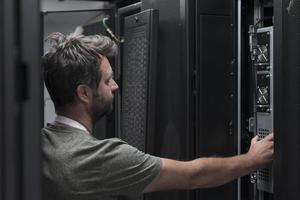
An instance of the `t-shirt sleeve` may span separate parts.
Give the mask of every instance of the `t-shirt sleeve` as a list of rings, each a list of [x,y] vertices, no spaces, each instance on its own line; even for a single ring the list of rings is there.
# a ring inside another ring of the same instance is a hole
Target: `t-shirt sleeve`
[[[151,183],[154,178],[159,174],[161,167],[161,158],[146,154],[131,146],[125,142],[119,139],[109,139],[107,140],[103,140],[99,142],[96,140],[85,142],[83,143],[74,156],[78,162],[73,165],[73,182],[79,184],[74,187],[77,194],[89,194],[94,197],[98,194],[111,196],[122,197],[126,199],[135,199],[140,196],[147,185]]]

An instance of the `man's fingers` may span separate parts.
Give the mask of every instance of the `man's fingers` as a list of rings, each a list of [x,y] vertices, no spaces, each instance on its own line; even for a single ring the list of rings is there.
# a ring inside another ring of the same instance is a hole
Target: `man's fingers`
[[[258,140],[258,135],[256,135],[256,136],[252,138],[251,143],[252,144],[256,143]]]
[[[274,139],[274,135],[275,134],[271,133],[265,137],[265,140],[269,141],[273,141]]]

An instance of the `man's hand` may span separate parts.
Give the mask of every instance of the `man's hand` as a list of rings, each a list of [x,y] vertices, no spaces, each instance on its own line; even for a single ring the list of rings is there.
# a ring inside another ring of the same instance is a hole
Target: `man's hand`
[[[249,150],[247,154],[249,155],[257,167],[262,167],[272,162],[274,154],[274,140],[273,142],[274,137],[273,133],[271,133],[263,139],[259,141],[258,140],[258,136],[255,136],[251,141],[251,145]]]
[[[170,189],[190,189],[212,187],[218,186],[247,174],[269,163],[273,160],[273,133],[258,142],[256,137],[252,138],[251,146],[247,154],[240,155],[224,158],[200,158],[190,161],[185,162],[162,158],[162,167],[159,175],[145,188],[144,192],[149,192]]]

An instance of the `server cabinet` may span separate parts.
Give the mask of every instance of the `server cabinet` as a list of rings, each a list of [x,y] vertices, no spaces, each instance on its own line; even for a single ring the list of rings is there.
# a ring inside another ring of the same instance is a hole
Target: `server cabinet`
[[[237,97],[238,93],[237,88],[237,76],[235,30],[236,32],[235,15],[235,1],[201,1],[197,2],[196,31],[197,46],[196,51],[197,89],[197,99],[196,103],[197,107],[196,124],[196,153],[197,157],[222,156],[231,156],[237,154]],[[202,199],[237,199],[237,183],[234,181],[220,187],[208,189],[202,189],[197,192],[197,198]],[[224,3],[227,6],[220,6]]]
[[[1,13],[0,32],[0,46],[0,61],[1,65],[0,82],[0,102],[1,120],[0,127],[1,133],[0,140],[1,144],[0,157],[0,173],[1,181],[0,198],[9,200],[26,199],[37,200],[41,199],[40,187],[41,183],[40,176],[41,167],[40,162],[40,143],[39,134],[42,126],[41,73],[39,61],[41,52],[40,39],[39,1],[33,0],[25,2],[3,0],[0,4]]]
[[[299,180],[300,174],[299,170],[300,162],[300,158],[299,115],[299,95],[300,75],[299,70],[300,62],[299,58],[300,38],[300,23],[299,19],[300,6],[299,1],[279,0],[274,0],[274,39],[275,41],[274,46],[275,50],[274,55],[274,96],[274,108],[275,106],[274,115],[275,147],[274,174],[274,199],[279,200],[284,199],[291,200],[300,199],[300,178]]]
[[[195,98],[191,89],[193,82],[194,72],[193,68],[194,64],[193,58],[194,54],[194,28],[193,24],[194,20],[193,15],[194,1],[186,1],[172,0],[162,1],[158,0],[150,1],[142,1],[142,10],[151,9],[159,9],[157,63],[157,69],[156,80],[157,84],[155,113],[155,121],[154,142],[154,155],[181,160],[189,160],[195,157],[193,149],[194,144],[193,135],[193,125],[194,109],[191,107]],[[182,191],[168,191],[153,193],[147,197],[151,199],[163,199],[182,200],[192,198],[194,192]]]
[[[198,53],[199,61],[198,69],[199,85],[197,103],[198,107],[196,139],[197,142],[196,147],[197,157],[204,157],[215,156],[219,157],[236,155],[237,149],[237,140],[236,113],[237,115],[236,102],[237,92],[235,75],[236,71],[234,53],[234,30],[231,24],[231,17],[227,16],[201,15],[198,23],[199,29],[199,49]],[[236,199],[236,183],[233,182],[217,188],[199,190],[198,194],[200,199],[218,199],[222,198],[229,199]],[[222,32],[223,37],[219,37],[220,32]]]
[[[297,55],[299,54],[299,4],[295,1],[254,1],[253,10],[248,13],[253,12],[253,20],[257,27],[255,39],[252,46],[260,51],[254,54],[254,66],[248,68],[255,72],[253,76],[255,84],[252,89],[256,93],[253,104],[257,116],[256,131],[261,138],[273,130],[275,141],[275,158],[272,166],[267,169],[260,169],[256,175],[252,178],[254,190],[250,199],[266,200],[279,199],[299,199],[299,174],[297,168],[299,168],[299,137],[295,134],[298,130],[298,109],[297,105],[298,97],[298,89],[299,70],[298,72],[299,59]],[[250,49],[252,49],[250,41]]]
[[[236,82],[234,28],[234,1],[171,1],[142,1],[143,8],[155,8],[160,11],[159,30],[159,50],[158,65],[160,69],[158,76],[158,81],[164,88],[158,88],[158,103],[159,111],[156,133],[162,138],[156,149],[158,155],[177,159],[186,160],[201,156],[224,156],[236,154]],[[196,198],[209,199],[217,199],[221,198],[230,199],[236,198],[235,182],[221,188],[197,191],[197,195],[193,192],[167,192],[153,195],[153,199],[192,199]],[[221,31],[225,38],[219,37]],[[167,137],[172,139],[167,142]],[[176,93],[172,92],[176,87]],[[174,111],[173,107],[177,107]]]

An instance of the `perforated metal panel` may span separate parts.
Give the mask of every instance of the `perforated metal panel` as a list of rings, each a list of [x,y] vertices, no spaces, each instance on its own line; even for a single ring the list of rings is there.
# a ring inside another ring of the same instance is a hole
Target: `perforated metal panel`
[[[140,149],[145,150],[146,115],[147,107],[146,109],[147,99],[147,84],[148,72],[147,67],[148,53],[146,33],[146,26],[142,26],[131,30],[127,32],[126,43],[127,49],[125,46],[126,53],[128,58],[126,63],[124,63],[123,76],[123,86],[122,91],[123,95],[122,102],[122,135],[124,140]]]
[[[120,136],[123,140],[143,151],[145,151],[147,138],[150,133],[150,129],[153,125],[152,120],[148,118],[155,109],[151,109],[153,102],[152,94],[155,88],[153,79],[155,71],[153,68],[152,51],[154,41],[152,31],[153,10],[148,10],[143,12],[126,17],[124,23],[124,36],[125,42],[123,50],[123,64],[121,70],[121,77],[122,81],[121,92],[121,119]]]
[[[258,170],[257,175],[258,179],[256,180],[258,181],[257,184],[259,190],[261,190],[269,192],[273,192],[273,169],[271,165],[270,167]],[[273,116],[269,113],[258,113],[258,117],[257,115],[258,120],[257,125],[258,125],[257,129],[257,133],[259,140],[262,139],[268,135],[273,129]]]
[[[258,130],[258,136],[260,141],[262,139],[270,133],[270,131],[271,131],[273,130],[260,128]]]
[[[258,170],[258,174],[259,188],[261,188],[263,190],[271,192],[273,191],[273,171],[272,167],[268,167],[270,168],[266,168]],[[264,128],[259,128],[258,130],[258,134],[259,140],[262,139],[268,135],[272,130]]]

